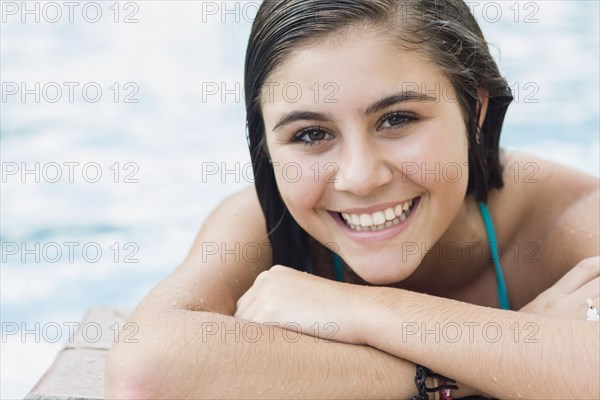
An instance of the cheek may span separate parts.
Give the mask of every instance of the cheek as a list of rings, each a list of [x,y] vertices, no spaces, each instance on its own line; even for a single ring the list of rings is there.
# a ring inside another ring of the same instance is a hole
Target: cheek
[[[463,125],[456,123],[441,124],[435,123],[424,127],[418,134],[413,137],[413,143],[405,143],[396,154],[395,164],[400,165],[405,179],[425,188],[429,191],[461,191],[466,188],[468,180],[468,144]]]
[[[323,179],[319,179],[319,171],[318,167],[319,163],[299,160],[297,161],[280,162],[274,161],[274,166],[276,181],[283,200],[293,217],[300,223],[310,217],[313,211],[321,201],[325,187],[323,184]]]
[[[411,138],[412,143],[407,143],[397,149],[394,163],[400,166],[403,174],[401,179],[409,186],[413,187],[412,193],[420,192],[424,195],[421,214],[423,226],[430,227],[422,231],[423,236],[420,240],[431,245],[438,240],[444,230],[448,227],[463,203],[468,183],[468,145],[463,123],[460,119],[456,121],[446,119],[439,122],[424,125],[417,135]]]

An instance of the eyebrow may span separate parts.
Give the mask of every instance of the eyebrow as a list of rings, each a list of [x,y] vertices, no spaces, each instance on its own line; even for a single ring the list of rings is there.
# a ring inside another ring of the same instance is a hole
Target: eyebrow
[[[368,106],[364,114],[368,116],[369,115],[380,111],[395,104],[402,103],[419,101],[420,102],[434,102],[438,100],[434,97],[420,92],[412,91],[406,91],[393,94],[377,101],[374,103]],[[275,131],[286,125],[302,120],[312,120],[322,122],[333,122],[334,119],[331,113],[326,113],[307,111],[295,111],[283,114],[278,120],[273,129]]]

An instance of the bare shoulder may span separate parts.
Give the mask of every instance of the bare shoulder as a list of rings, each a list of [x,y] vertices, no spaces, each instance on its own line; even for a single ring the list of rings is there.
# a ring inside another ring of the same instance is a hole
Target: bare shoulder
[[[138,308],[149,310],[151,314],[158,306],[170,309],[207,310],[233,316],[236,302],[253,283],[257,275],[270,267],[271,255],[265,222],[254,186],[251,186],[224,199],[205,220],[184,262],[164,280],[155,287]]]
[[[569,205],[578,199],[586,197],[591,193],[599,190],[599,182],[598,178],[555,162],[525,153],[519,152],[505,152],[502,158],[504,169],[504,180],[507,190],[513,193],[532,194],[543,197],[535,202],[539,205],[541,201],[552,198],[556,202],[566,201]]]
[[[256,231],[257,234],[262,234],[266,235],[266,225],[254,184],[244,189],[234,193],[225,198],[208,217],[203,224],[203,230],[199,231],[201,236],[205,227],[209,227],[221,230],[220,226],[224,226],[222,219],[224,213],[229,214],[231,219],[238,220],[240,223],[236,225],[236,229],[249,230]]]
[[[582,259],[599,254],[600,208],[600,184],[598,178],[551,161],[523,153],[507,153],[504,157],[504,178],[505,186],[494,198],[498,212],[506,216],[512,230],[508,236],[514,239],[529,243],[534,243],[539,252],[536,256],[540,264],[537,272],[541,274],[547,285],[553,283]]]

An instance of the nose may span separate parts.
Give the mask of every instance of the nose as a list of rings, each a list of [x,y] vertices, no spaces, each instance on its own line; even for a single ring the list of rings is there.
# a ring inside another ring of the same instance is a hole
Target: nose
[[[369,140],[365,140],[351,146],[349,145],[344,148],[338,162],[338,170],[335,176],[335,186],[336,190],[350,192],[358,196],[367,196],[376,189],[392,180],[392,170],[390,166],[386,161],[384,154],[385,148],[381,147]]]

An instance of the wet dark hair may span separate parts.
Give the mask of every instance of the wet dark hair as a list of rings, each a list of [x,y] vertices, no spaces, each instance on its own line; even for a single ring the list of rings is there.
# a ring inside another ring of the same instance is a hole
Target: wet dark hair
[[[244,79],[248,137],[257,194],[265,217],[273,252],[272,264],[281,264],[313,273],[319,244],[298,225],[289,212],[280,195],[265,144],[265,128],[260,105],[262,88],[269,76],[295,49],[354,26],[368,26],[383,32],[404,48],[420,52],[437,64],[453,85],[465,122],[469,145],[469,173],[467,193],[474,193],[477,200],[486,201],[489,190],[503,188],[502,167],[500,161],[499,138],[506,110],[513,99],[511,91],[505,79],[501,75],[476,20],[465,3],[461,0],[265,0],[258,11],[252,27],[246,54]],[[479,132],[480,89],[487,91],[489,102],[486,116]]]

